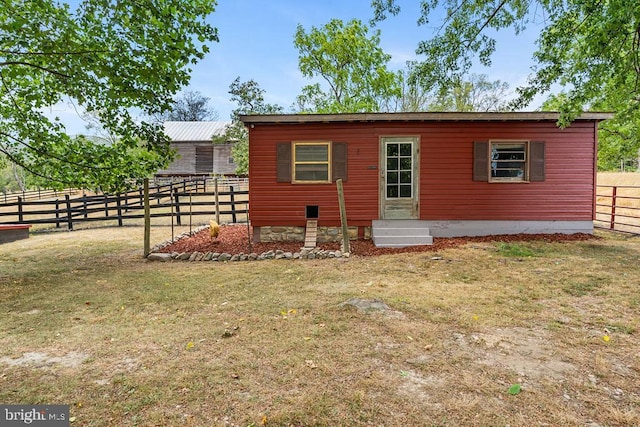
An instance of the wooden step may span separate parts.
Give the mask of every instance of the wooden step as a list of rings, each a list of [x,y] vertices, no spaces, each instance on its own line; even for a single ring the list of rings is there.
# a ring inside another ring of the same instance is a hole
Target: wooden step
[[[317,220],[307,220],[305,236],[304,248],[315,248],[317,244]]]

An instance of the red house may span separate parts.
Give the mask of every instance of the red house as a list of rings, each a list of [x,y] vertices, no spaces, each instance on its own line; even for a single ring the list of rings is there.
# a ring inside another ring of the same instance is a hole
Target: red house
[[[350,237],[372,237],[377,246],[402,246],[431,243],[433,237],[444,237],[526,233],[593,233],[598,122],[612,116],[606,113],[585,113],[564,130],[557,127],[558,113],[518,113],[373,113],[317,115],[248,115],[240,117],[249,130],[249,214],[255,241],[302,240],[309,220],[317,220],[319,241],[339,240],[341,223],[335,180],[342,179]]]

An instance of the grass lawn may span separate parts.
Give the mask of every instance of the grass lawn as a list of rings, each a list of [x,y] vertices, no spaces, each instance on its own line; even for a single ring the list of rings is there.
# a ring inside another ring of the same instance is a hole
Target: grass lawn
[[[139,226],[38,234],[0,247],[0,402],[7,404],[69,404],[74,426],[307,426],[640,426],[640,238],[600,233],[598,239],[581,242],[476,243],[439,252],[299,261],[155,263],[142,260],[142,230]],[[384,301],[389,309],[364,311],[342,303],[352,298]]]

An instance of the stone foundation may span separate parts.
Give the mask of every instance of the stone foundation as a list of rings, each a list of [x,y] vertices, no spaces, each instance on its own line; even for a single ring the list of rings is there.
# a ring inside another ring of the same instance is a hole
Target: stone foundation
[[[293,226],[263,226],[254,231],[254,242],[304,242],[305,232],[305,227]],[[318,227],[317,236],[317,243],[338,242],[342,240],[342,231],[341,227]],[[350,240],[358,240],[358,227],[353,227],[348,227],[348,235]],[[367,238],[367,231],[368,227],[365,230],[365,238]]]

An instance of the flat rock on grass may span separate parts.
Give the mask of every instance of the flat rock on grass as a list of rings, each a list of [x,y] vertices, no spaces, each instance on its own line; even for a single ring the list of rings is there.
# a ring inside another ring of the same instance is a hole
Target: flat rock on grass
[[[405,317],[404,313],[391,309],[387,304],[380,300],[376,299],[363,299],[354,297],[340,304],[339,307],[351,306],[356,308],[360,313],[380,313],[389,318],[400,319],[404,319]]]

